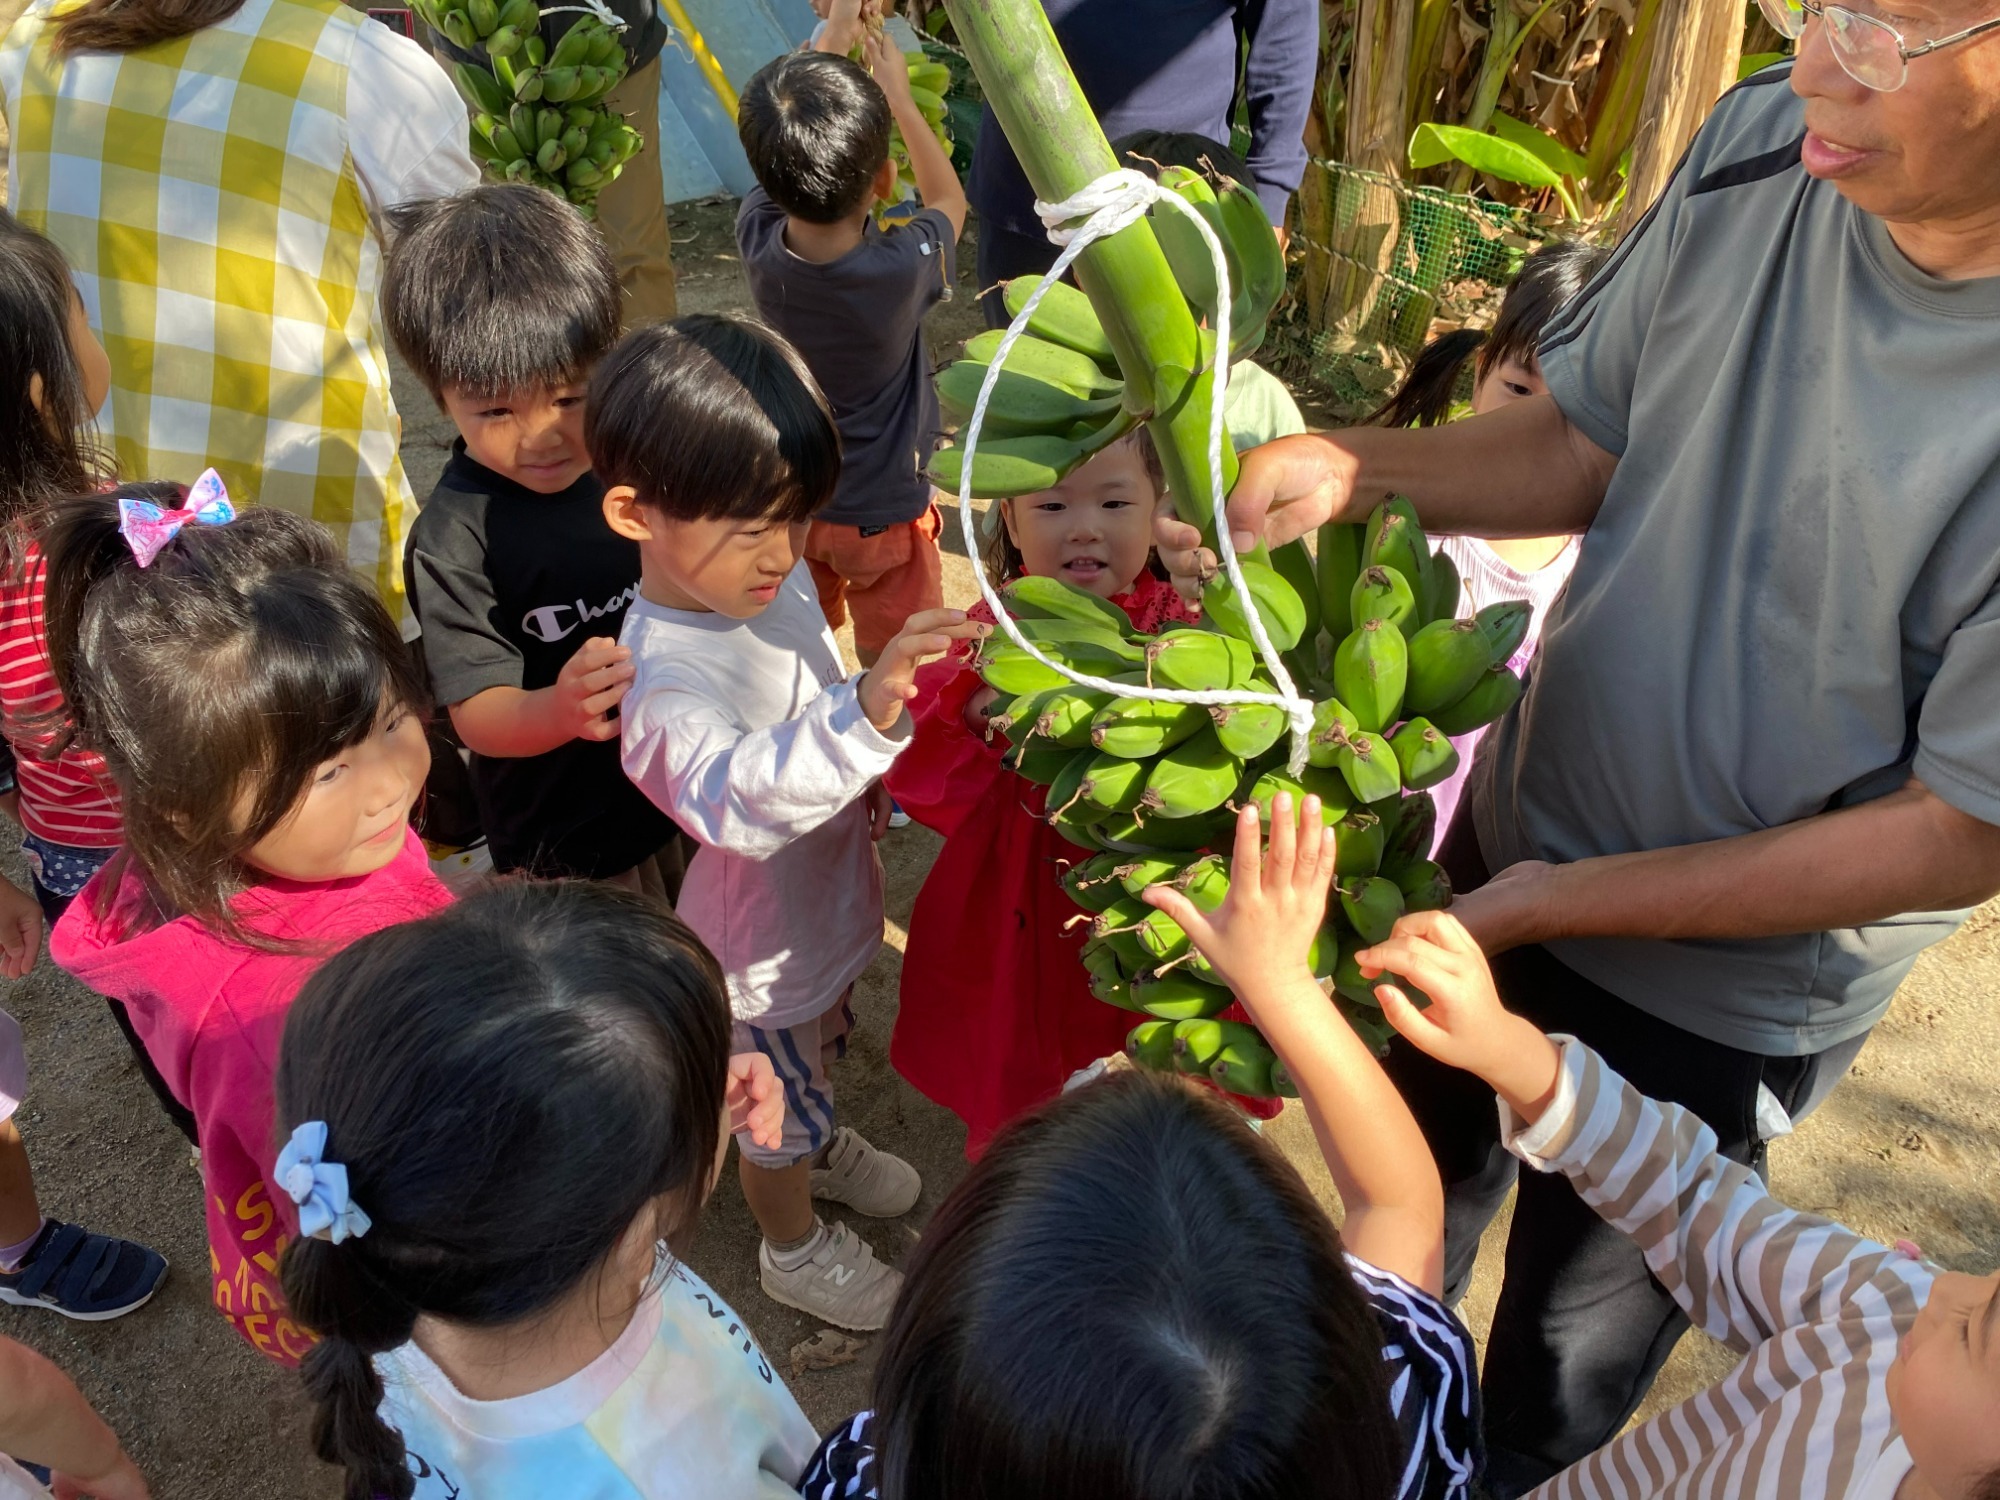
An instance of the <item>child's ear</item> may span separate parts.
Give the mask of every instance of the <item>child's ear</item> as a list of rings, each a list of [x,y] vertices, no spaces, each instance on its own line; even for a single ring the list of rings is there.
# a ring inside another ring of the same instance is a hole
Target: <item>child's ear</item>
[[[1001,520],[1010,542],[1016,551],[1020,551],[1020,540],[1014,517],[1013,499],[1001,499],[996,502]]]
[[[28,397],[30,404],[38,415],[46,417],[46,387],[42,374],[38,371],[31,374],[28,389]]]
[[[624,484],[608,488],[601,503],[608,526],[619,536],[641,543],[653,541],[654,531],[633,487]]]
[[[874,200],[893,205],[899,201],[896,192],[899,173],[893,158],[887,158],[876,173],[872,186]]]

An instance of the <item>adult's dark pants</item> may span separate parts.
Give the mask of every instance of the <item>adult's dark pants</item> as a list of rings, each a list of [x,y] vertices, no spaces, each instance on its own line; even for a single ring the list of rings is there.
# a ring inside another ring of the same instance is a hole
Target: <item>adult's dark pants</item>
[[[1446,1301],[1457,1303],[1470,1281],[1482,1233],[1519,1179],[1500,1293],[1483,1365],[1482,1392],[1488,1453],[1486,1484],[1496,1500],[1511,1500],[1610,1441],[1640,1403],[1688,1322],[1627,1238],[1597,1217],[1560,1175],[1523,1171],[1501,1144],[1494,1095],[1474,1076],[1437,1064],[1398,1040],[1386,1062],[1436,1156],[1446,1191]],[[1590,1045],[1643,1093],[1688,1107],[1716,1132],[1722,1153],[1763,1173],[1766,1153],[1756,1120],[1759,1084],[1769,1088],[1794,1121],[1824,1100],[1861,1050],[1865,1034],[1810,1057],[1767,1057],[1709,1041],[1626,1004],[1535,946],[1502,954],[1492,964],[1502,1001],[1546,1031],[1568,1033]],[[1440,856],[1457,891],[1473,890],[1489,876],[1464,816],[1453,823]]]
[[[1060,250],[1043,235],[1018,234],[982,220],[978,224],[976,266],[978,285],[982,291],[981,306],[988,328],[1004,328],[1010,322],[997,283],[1021,276],[1041,274],[1051,268]]]

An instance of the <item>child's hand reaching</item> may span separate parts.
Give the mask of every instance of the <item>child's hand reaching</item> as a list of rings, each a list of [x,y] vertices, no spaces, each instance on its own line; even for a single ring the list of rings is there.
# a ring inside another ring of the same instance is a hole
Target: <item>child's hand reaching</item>
[[[770,1060],[759,1051],[729,1056],[725,1099],[731,1133],[747,1132],[756,1145],[772,1151],[781,1147],[785,1110],[782,1086],[777,1080]]]
[[[1289,794],[1280,792],[1274,800],[1269,847],[1264,849],[1257,807],[1247,805],[1239,815],[1227,898],[1214,912],[1204,913],[1172,886],[1149,886],[1142,898],[1174,919],[1254,1016],[1265,1006],[1297,1000],[1326,1005],[1308,961],[1309,948],[1325,919],[1329,889],[1335,866],[1335,836],[1331,827],[1322,827],[1319,798],[1307,796],[1298,818]]]
[[[908,74],[908,64],[899,44],[884,31],[863,34],[861,42],[864,59],[874,80],[888,100],[892,115],[898,114],[899,106],[915,109]]]
[[[22,978],[33,969],[40,949],[43,927],[43,914],[37,899],[0,878],[0,975],[10,980]]]
[[[599,637],[586,640],[562,667],[553,688],[556,723],[567,730],[570,738],[604,742],[619,737],[620,722],[608,714],[620,703],[635,674],[630,651],[611,638]]]
[[[1486,1081],[1524,1120],[1535,1121],[1553,1098],[1560,1066],[1560,1052],[1536,1026],[1506,1010],[1499,999],[1486,958],[1466,928],[1445,911],[1413,913],[1399,920],[1389,939],[1355,955],[1366,977],[1386,976],[1375,991],[1388,1021],[1412,1044],[1443,1063],[1469,1071]],[[1430,1005],[1421,1011],[1394,981],[1400,977],[1429,997]]]
[[[861,679],[856,691],[862,711],[877,730],[886,732],[894,728],[902,717],[905,703],[917,695],[914,673],[920,662],[946,654],[957,640],[978,640],[990,632],[991,626],[968,619],[964,610],[941,609],[920,612],[910,617],[900,633],[884,649],[874,666]]]

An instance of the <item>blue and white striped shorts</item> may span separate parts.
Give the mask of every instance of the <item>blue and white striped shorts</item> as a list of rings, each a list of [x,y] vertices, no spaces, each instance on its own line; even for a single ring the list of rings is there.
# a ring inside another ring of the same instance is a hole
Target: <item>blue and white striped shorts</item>
[[[765,1029],[738,1020],[733,1026],[732,1049],[739,1053],[758,1051],[768,1058],[783,1089],[786,1113],[781,1146],[775,1151],[754,1144],[746,1133],[737,1133],[736,1142],[745,1159],[757,1166],[773,1170],[789,1167],[815,1153],[832,1139],[835,1128],[834,1096],[828,1072],[830,1064],[846,1055],[848,1040],[854,1024],[850,988],[823,1014],[784,1028]]]

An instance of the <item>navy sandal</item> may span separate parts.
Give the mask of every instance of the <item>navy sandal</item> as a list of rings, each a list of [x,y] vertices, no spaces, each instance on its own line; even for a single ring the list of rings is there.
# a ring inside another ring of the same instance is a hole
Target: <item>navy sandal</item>
[[[151,1298],[167,1276],[168,1262],[158,1252],[139,1244],[48,1219],[27,1256],[13,1272],[0,1272],[0,1303],[43,1308],[82,1322],[112,1320],[136,1310]]]

